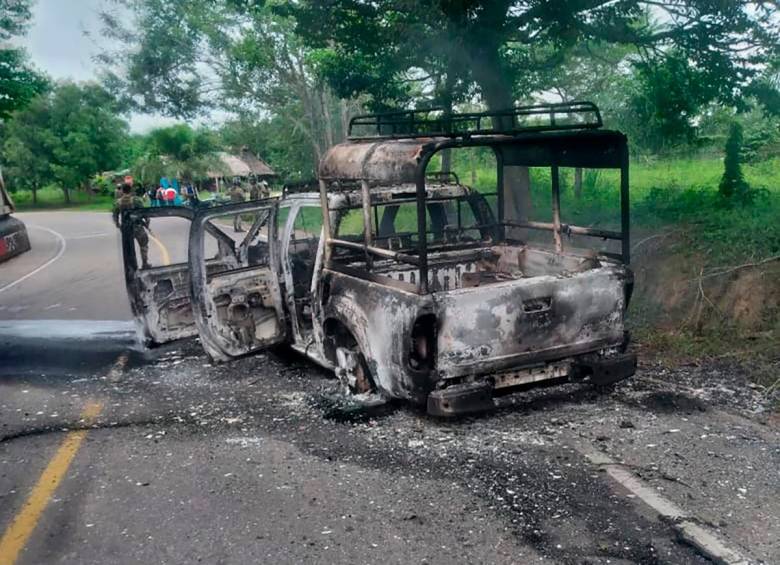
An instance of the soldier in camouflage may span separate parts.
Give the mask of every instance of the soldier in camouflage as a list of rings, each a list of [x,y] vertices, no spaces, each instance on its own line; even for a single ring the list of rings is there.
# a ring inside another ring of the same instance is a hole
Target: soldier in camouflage
[[[231,202],[244,202],[246,199],[246,195],[240,183],[240,179],[234,178],[232,187],[229,194],[230,196]],[[234,217],[233,222],[233,227],[235,232],[243,232],[242,221],[241,215],[237,213]]]
[[[249,180],[249,200],[257,200],[261,199],[260,188],[258,184],[257,179],[254,175],[250,175]]]
[[[263,179],[258,184],[259,188],[260,198],[264,199],[270,197],[270,189],[268,183]]]
[[[119,229],[120,225],[120,220],[123,211],[138,208],[144,208],[144,203],[142,199],[132,193],[132,187],[128,184],[124,184],[121,190],[121,196],[116,199],[112,213],[114,222]],[[149,238],[147,233],[149,221],[147,217],[141,222],[136,222],[133,226],[133,235],[139,246],[142,259],[142,269],[147,269],[151,267],[148,260],[148,252]]]

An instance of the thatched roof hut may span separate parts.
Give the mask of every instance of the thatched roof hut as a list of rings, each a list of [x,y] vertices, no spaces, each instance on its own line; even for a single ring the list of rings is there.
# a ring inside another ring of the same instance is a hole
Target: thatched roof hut
[[[245,148],[243,148],[239,156],[220,151],[217,156],[222,165],[223,171],[209,171],[207,175],[211,178],[238,177],[243,178],[253,175],[259,178],[269,178],[278,176],[268,164]]]

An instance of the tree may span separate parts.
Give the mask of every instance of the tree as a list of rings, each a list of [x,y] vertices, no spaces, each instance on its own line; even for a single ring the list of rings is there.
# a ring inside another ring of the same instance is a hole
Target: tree
[[[338,95],[369,93],[375,105],[398,98],[397,92],[409,84],[409,70],[419,68],[429,73],[435,60],[438,66],[456,74],[455,80],[475,85],[484,104],[492,111],[513,106],[519,100],[550,86],[550,75],[574,49],[589,43],[631,46],[634,57],[648,65],[664,61],[671,49],[696,69],[718,97],[729,99],[755,75],[757,62],[764,61],[778,52],[780,28],[777,24],[777,8],[770,3],[744,1],[714,2],[698,0],[664,0],[651,2],[639,0],[579,0],[572,2],[540,2],[536,0],[440,0],[434,3],[410,0],[381,0],[373,2],[358,0],[307,1],[289,4],[286,9],[297,18],[299,34],[329,63],[320,68]],[[388,69],[380,82],[372,75],[375,69]]]
[[[274,171],[284,179],[295,180],[305,180],[310,179],[317,166],[313,152],[308,149],[307,140],[301,131],[289,128],[289,124],[283,116],[273,115],[269,116],[242,116],[224,123],[219,130],[222,143],[234,153],[238,153],[245,147],[255,154],[261,155]]]
[[[25,112],[17,114],[16,119],[7,124],[6,142],[2,148],[4,157],[7,164],[6,175],[15,189],[23,189],[32,191],[33,203],[37,203],[37,192],[51,180],[50,163],[44,156],[48,150],[46,142],[47,138],[44,134],[48,126],[48,114],[44,108],[47,102],[46,98],[38,98],[32,102]]]
[[[28,66],[26,54],[20,49],[7,46],[3,43],[23,32],[26,28],[31,17],[30,0],[0,0],[0,121],[7,119],[12,112],[23,107],[37,95],[45,91],[48,85],[47,79]]]
[[[0,41],[5,41],[24,32],[32,16],[31,7],[31,0],[0,0]]]
[[[352,104],[337,99],[313,71],[310,52],[294,31],[294,21],[261,2],[226,0],[189,0],[185,2],[169,2],[162,0],[121,0],[135,17],[129,24],[109,13],[103,15],[107,34],[119,42],[120,51],[102,56],[106,85],[135,107],[185,119],[191,119],[217,109],[228,111],[244,118],[273,115],[275,120],[283,122],[285,131],[302,135],[309,146],[315,163],[326,149],[343,138],[345,120]]]
[[[37,95],[45,91],[48,87],[48,82],[44,77],[27,66],[24,52],[18,49],[12,49],[0,48],[0,120],[8,119],[12,112],[22,108],[27,104]]]
[[[731,126],[725,148],[724,171],[719,187],[720,194],[725,199],[730,202],[736,199],[744,201],[748,196],[749,192],[749,188],[743,176],[741,168],[741,153],[743,138],[743,132],[742,127],[736,120]]]
[[[144,183],[157,183],[161,177],[166,176],[194,180],[204,178],[208,172],[218,169],[221,165],[217,157],[217,152],[220,148],[218,136],[205,128],[194,129],[185,124],[178,124],[173,126],[155,129],[147,135],[143,141],[143,146],[132,166],[134,176]]]
[[[62,190],[66,203],[70,203],[70,189],[79,188],[88,189],[90,181],[96,173],[115,168],[121,161],[124,140],[127,135],[127,123],[117,115],[116,103],[104,89],[94,84],[79,85],[66,83],[34,100],[29,107],[14,114],[8,125],[4,151],[14,173],[12,182],[23,187],[33,183],[39,186],[44,180],[56,182]],[[31,178],[27,179],[28,167],[33,160],[38,160]]]
[[[718,85],[707,80],[704,72],[691,66],[685,57],[677,53],[668,53],[663,60],[653,64],[637,63],[632,92],[629,96],[629,107],[636,121],[641,127],[635,128],[633,137],[639,145],[658,152],[666,146],[693,142],[696,132],[693,121],[707,103],[717,98]]]
[[[536,0],[373,0],[303,0],[284,4],[282,10],[296,17],[298,34],[317,52],[323,76],[339,96],[368,95],[374,108],[410,97],[413,88],[442,72],[452,76],[444,84],[460,84],[460,92],[470,93],[472,87],[488,110],[500,111],[550,87],[553,71],[563,63],[575,47],[590,43],[631,46],[634,59],[650,66],[663,61],[671,51],[684,59],[719,99],[733,101],[735,94],[747,86],[757,71],[757,64],[778,54],[780,33],[775,3],[745,1],[713,2],[706,0],[575,0],[567,2],[547,2]],[[531,208],[529,170],[510,166],[503,172],[508,216],[523,221]],[[505,126],[501,119],[493,121],[497,129]],[[381,78],[374,75],[376,69],[384,70]]]

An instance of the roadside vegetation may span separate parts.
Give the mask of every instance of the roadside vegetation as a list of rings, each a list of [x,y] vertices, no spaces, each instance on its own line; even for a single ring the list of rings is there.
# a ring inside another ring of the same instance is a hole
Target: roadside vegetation
[[[62,190],[59,186],[49,185],[37,190],[37,202],[33,202],[31,191],[17,191],[12,194],[17,210],[21,212],[39,210],[68,210],[91,211],[111,211],[114,200],[113,195],[93,194],[82,191],[77,191],[71,194],[71,200],[69,204],[65,203]]]

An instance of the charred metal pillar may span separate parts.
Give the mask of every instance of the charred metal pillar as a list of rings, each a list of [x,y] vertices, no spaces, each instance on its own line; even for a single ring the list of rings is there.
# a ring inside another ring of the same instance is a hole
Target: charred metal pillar
[[[562,251],[561,224],[560,209],[560,188],[559,169],[558,165],[552,165],[551,170],[552,196],[553,235],[556,253],[561,253]]]
[[[324,180],[320,179],[319,182],[321,208],[322,212],[322,222],[325,241],[323,263],[325,266],[329,265],[331,254],[331,247],[330,240],[334,237],[331,231],[329,203],[327,193],[327,186]]]
[[[418,236],[419,271],[418,292],[422,294],[427,294],[429,289],[428,278],[427,235],[427,220],[426,216],[427,210],[425,173],[430,160],[436,151],[430,151],[423,155],[418,164],[415,176],[416,187]]]
[[[623,146],[621,152],[621,178],[620,187],[621,197],[621,208],[622,256],[625,264],[630,264],[630,211],[629,188],[629,156],[627,146]]]
[[[371,217],[371,205],[370,186],[367,180],[361,180],[362,204],[364,229],[364,241],[366,250],[365,255],[367,268],[370,272],[373,266],[373,260],[372,256],[368,251],[369,248],[373,246],[373,231]]]
[[[494,147],[494,154],[496,158],[496,185],[497,205],[498,227],[499,231],[498,235],[499,241],[504,242],[506,239],[506,222],[504,185],[504,152]]]

